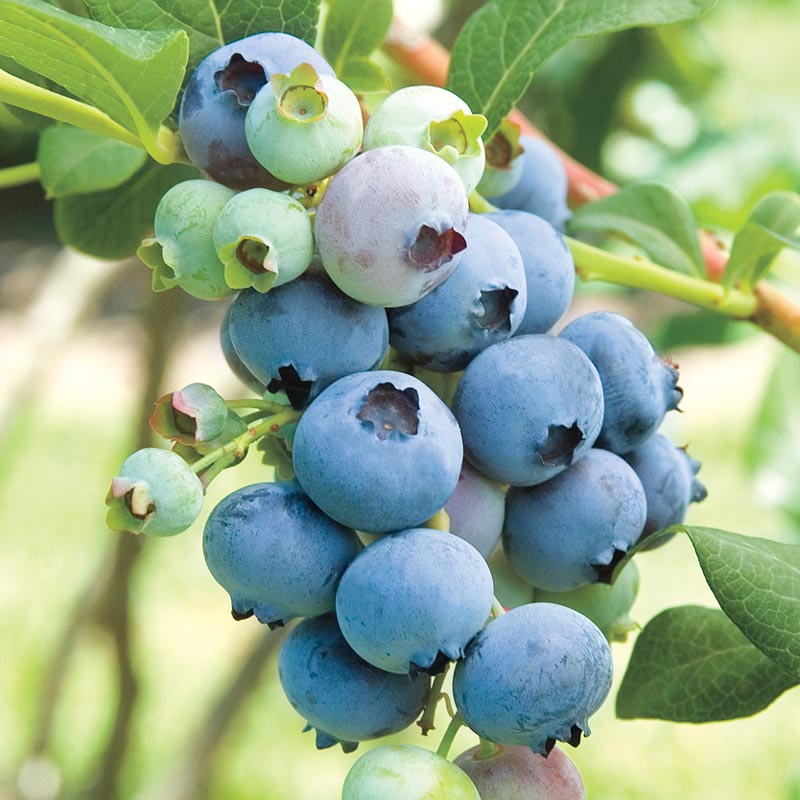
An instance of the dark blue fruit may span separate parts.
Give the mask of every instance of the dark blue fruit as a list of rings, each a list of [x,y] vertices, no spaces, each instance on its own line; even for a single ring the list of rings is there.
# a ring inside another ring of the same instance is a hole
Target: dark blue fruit
[[[278,667],[281,684],[290,703],[317,733],[316,740],[319,750],[340,742],[345,752],[353,751],[359,742],[384,736],[406,729],[420,714],[428,697],[429,681],[421,677],[415,680],[405,675],[396,675],[380,670],[361,659],[349,646],[342,635],[334,615],[330,614],[303,621],[291,632],[282,645]]]
[[[179,111],[179,129],[185,150],[193,164],[221,183],[239,190],[257,187],[281,189],[286,186],[263,168],[252,155],[245,138],[245,117],[255,95],[268,83],[272,73],[289,73],[302,62],[310,63],[320,74],[334,75],[331,66],[307,43],[291,35],[275,32],[259,33],[227,44],[212,52],[199,64],[185,87]]]
[[[654,434],[660,425],[667,411],[677,408],[683,392],[677,385],[678,377],[677,367],[660,359],[645,336],[626,318],[613,312],[596,312],[576,318],[559,334],[584,351],[597,369],[602,383],[605,406],[603,425],[596,445],[619,454],[625,454],[639,446]]]

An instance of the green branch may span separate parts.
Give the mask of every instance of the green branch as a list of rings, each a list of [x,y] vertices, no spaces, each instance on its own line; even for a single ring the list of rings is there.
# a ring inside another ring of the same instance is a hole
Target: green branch
[[[93,106],[23,80],[0,69],[0,102],[76,126],[145,150],[159,163],[168,164],[186,160],[179,135],[162,125],[148,148],[143,143],[139,137]]]
[[[4,168],[0,168],[0,189],[11,188],[37,182],[40,176],[40,170],[38,162],[33,162]]]
[[[577,275],[584,281],[599,280],[654,292],[681,300],[699,307],[737,318],[746,319],[752,317],[758,306],[756,295],[733,289],[727,289],[720,284],[686,275],[660,266],[641,258],[624,257],[610,253],[572,238],[564,237],[574,258]]]

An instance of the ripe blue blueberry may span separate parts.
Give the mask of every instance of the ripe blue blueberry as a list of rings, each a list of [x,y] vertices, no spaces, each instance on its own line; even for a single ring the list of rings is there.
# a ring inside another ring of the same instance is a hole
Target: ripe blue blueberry
[[[390,343],[395,350],[413,363],[435,371],[454,371],[463,369],[476,354],[489,345],[509,338],[518,328],[525,313],[527,296],[525,272],[519,250],[510,236],[498,225],[482,216],[470,214],[467,222],[466,233],[467,248],[461,258],[458,269],[442,284],[412,305],[389,309]]]
[[[659,530],[683,522],[690,503],[703,501],[707,494],[705,487],[696,477],[701,466],[699,462],[689,457],[685,449],[676,447],[664,435],[656,434],[634,450],[626,454],[625,458],[642,482],[647,502],[647,515],[641,538],[649,536]],[[666,538],[657,541],[666,542]]]
[[[458,425],[446,405],[422,381],[399,372],[382,370],[352,374],[340,379],[323,391],[311,404],[299,421],[293,444],[293,458],[297,479],[314,502],[333,519],[361,531],[383,533],[420,525],[444,506],[455,488],[461,467],[463,451]]]
[[[493,204],[503,209],[515,209],[529,212],[546,219],[556,230],[563,231],[571,213],[566,203],[568,183],[566,172],[560,158],[551,145],[538,138],[528,135],[521,135],[519,141],[523,148],[523,154],[518,157],[522,162],[521,174],[515,186],[504,194],[490,199]]]
[[[256,188],[236,194],[222,209],[214,226],[213,237],[218,256],[224,265],[225,282],[234,289],[254,288],[261,293],[284,284],[299,276],[310,264],[314,254],[314,246],[311,219],[302,205],[288,195],[264,189]]]
[[[132,453],[123,463],[119,475],[113,478],[106,500],[109,510],[107,514],[107,525],[114,530],[144,533],[155,536],[171,536],[186,530],[197,518],[201,510],[204,492],[202,484],[185,460],[171,451],[155,448],[145,448]]]
[[[231,596],[232,612],[237,620],[254,614],[258,620],[272,627],[279,626],[296,616],[316,616],[334,609],[336,588],[339,579],[361,547],[356,534],[326,517],[299,488],[291,484],[260,483],[239,489],[223,499],[212,511],[205,526],[203,548],[206,563],[212,575]]]
[[[153,271],[152,284],[153,291],[165,291],[177,285],[189,294],[201,299],[212,300],[230,296],[233,292],[224,279],[224,266],[217,255],[213,240],[213,227],[223,207],[235,195],[232,190],[212,181],[195,179],[182,182],[170,188],[162,197],[157,206],[154,223],[154,237],[145,239],[137,250],[137,256]]]
[[[547,482],[531,487],[513,487],[508,491],[503,538],[504,550],[511,564],[520,575],[537,588],[553,591],[567,591],[589,583],[610,582],[613,568],[639,538],[646,516],[645,494],[640,481],[631,467],[621,458],[608,451],[593,449],[571,467]]]
[[[266,391],[266,386],[256,378],[244,364],[233,346],[230,336],[230,319],[233,305],[229,305],[220,328],[220,346],[226,363],[236,377],[256,395],[263,395]]]
[[[491,574],[485,561],[477,551],[466,542],[445,532],[424,528],[415,528],[386,536],[367,547],[353,562],[340,581],[336,599],[336,613],[342,633],[350,645],[362,658],[382,670],[398,674],[439,673],[448,661],[460,659],[468,642],[486,622],[491,609],[493,594]]]
[[[572,609],[548,603],[535,603],[515,608],[489,623],[469,644],[463,661],[456,665],[453,682],[454,701],[465,723],[482,737],[499,744],[527,746],[537,753],[545,756],[559,740],[578,746],[582,735],[589,735],[588,717],[598,709],[608,694],[612,680],[612,659],[609,644],[596,625]]]
[[[466,103],[456,95],[440,87],[424,85],[416,85],[402,88],[391,93],[372,113],[364,133],[364,150],[389,145],[407,145],[424,149],[442,158],[454,168],[463,181],[468,193],[476,188],[484,169],[484,148],[481,136],[486,127],[486,118],[479,114],[473,114]]]
[[[249,147],[258,161],[275,176],[290,184],[307,184],[330,176],[357,154],[361,146],[363,127],[362,112],[357,98],[347,86],[333,76],[320,74],[308,63],[302,63],[289,74],[274,74],[267,90],[258,94],[247,113],[245,129]]]
[[[340,742],[345,753],[354,750],[359,742],[381,737],[403,730],[414,722],[422,711],[428,696],[429,683],[427,679],[396,675],[378,669],[360,658],[345,641],[333,614],[302,621],[287,637],[281,648],[278,666],[280,681],[287,698],[295,709],[316,731],[316,742],[319,750]]]
[[[368,151],[349,162],[332,179],[316,212],[315,235],[320,257],[325,269],[342,291],[363,303],[388,307],[408,305],[418,300],[444,281],[457,266],[460,252],[467,246],[464,236],[468,211],[467,193],[457,173],[440,158],[423,150],[406,146],[387,146]]]
[[[480,471],[501,482],[516,485],[533,485],[550,479],[588,452],[598,435],[603,419],[602,387],[596,370],[584,353],[566,340],[546,335],[527,335],[513,338],[486,348],[473,359],[465,370],[453,399],[452,409],[461,427],[466,457]]]
[[[642,444],[656,432],[668,410],[676,409],[683,393],[677,384],[679,372],[675,366],[660,359],[645,336],[626,318],[613,312],[594,312],[575,319],[559,335],[582,349],[597,368],[602,383],[605,406],[605,414],[597,445],[619,454],[625,454]]]
[[[466,461],[462,465],[456,488],[444,507],[450,519],[450,531],[471,544],[487,559],[501,537],[505,510],[505,495],[500,484],[479,472]]]
[[[285,184],[273,176],[256,161],[248,147],[245,134],[245,118],[252,101],[269,82],[273,73],[289,73],[302,62],[310,63],[320,74],[334,75],[331,66],[307,43],[291,35],[267,31],[225,45],[210,53],[197,67],[184,89],[179,112],[179,129],[184,147],[192,163],[215,180],[238,190],[259,187],[278,189],[285,188]]]
[[[517,335],[548,332],[563,315],[572,301],[575,279],[574,262],[570,251],[560,233],[544,219],[528,212],[512,210],[489,213],[487,218],[498,224],[511,236],[518,248],[524,265],[528,295],[528,301],[523,319],[516,331]]]
[[[357,303],[339,291],[323,272],[314,270],[264,295],[252,289],[241,291],[232,304],[229,330],[233,347],[248,370],[273,393],[285,391],[294,408],[302,408],[332,382],[347,374],[373,369],[380,364],[388,344],[388,326],[385,310]]]

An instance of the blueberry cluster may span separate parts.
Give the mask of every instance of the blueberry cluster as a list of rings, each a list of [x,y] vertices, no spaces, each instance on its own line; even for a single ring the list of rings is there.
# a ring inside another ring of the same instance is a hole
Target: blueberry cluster
[[[616,313],[586,314],[555,335],[550,331],[571,303],[575,269],[559,229],[567,218],[565,177],[553,152],[504,128],[486,148],[481,137],[487,121],[449,91],[422,85],[390,94],[363,125],[361,103],[313,48],[283,33],[265,33],[221,47],[202,62],[185,87],[179,125],[187,154],[212,180],[189,180],[170,189],[158,204],[153,235],[139,249],[157,291],[177,286],[204,300],[232,297],[220,338],[231,368],[259,397],[226,402],[210,387],[195,383],[159,399],[151,424],[174,448],[139,450],[124,463],[107,497],[111,527],[166,537],[186,529],[198,516],[207,484],[255,444],[280,480],[245,486],[223,499],[208,516],[202,543],[209,571],[230,596],[234,619],[253,617],[272,628],[302,617],[280,650],[280,680],[290,702],[316,731],[318,748],[340,743],[345,751],[433,716],[444,671],[452,661],[454,702],[463,721],[495,749],[477,760],[468,752],[458,761],[476,780],[419,748],[379,748],[357,763],[343,788],[349,800],[382,796],[390,775],[395,798],[414,800],[445,782],[449,797],[482,798],[501,800],[513,780],[569,782],[573,799],[584,791],[569,767],[541,766],[557,740],[577,745],[612,685],[609,640],[622,637],[639,575],[608,585],[618,563],[641,538],[683,519],[689,502],[703,498],[695,463],[656,432],[667,412],[678,405],[677,368],[658,357],[642,333]],[[499,196],[504,210],[472,214],[469,199],[476,186]]]

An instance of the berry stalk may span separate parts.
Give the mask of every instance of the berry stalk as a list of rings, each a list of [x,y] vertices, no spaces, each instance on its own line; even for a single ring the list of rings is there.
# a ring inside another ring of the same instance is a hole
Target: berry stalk
[[[0,169],[0,189],[11,188],[24,185],[38,181],[40,174],[40,170],[38,162],[29,163],[12,166]]]

